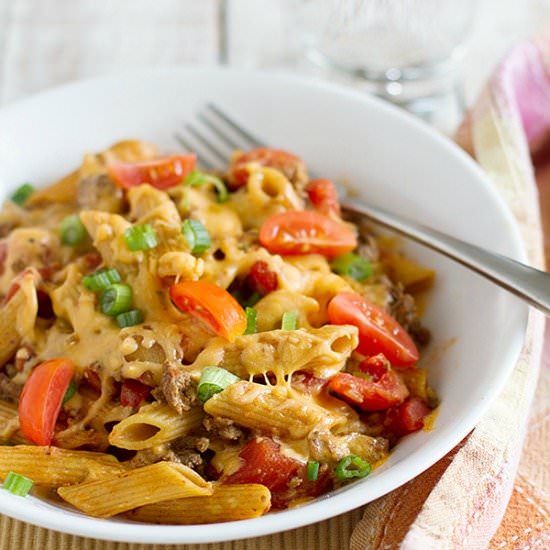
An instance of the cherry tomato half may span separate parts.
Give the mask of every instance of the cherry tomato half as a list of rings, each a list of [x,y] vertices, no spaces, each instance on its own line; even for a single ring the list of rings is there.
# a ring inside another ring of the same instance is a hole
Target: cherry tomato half
[[[26,438],[38,445],[50,445],[53,438],[55,426],[65,393],[74,375],[75,367],[71,360],[65,359],[54,359],[43,362],[32,371],[23,388],[19,403],[19,418],[21,431]]]
[[[305,165],[301,159],[295,155],[286,151],[266,148],[257,148],[241,155],[234,159],[230,168],[229,177],[229,185],[234,189],[242,186],[246,184],[248,179],[248,172],[246,168],[247,164],[253,162],[276,169],[284,173],[289,180],[293,181],[302,174],[305,176],[306,172]]]
[[[128,189],[144,183],[147,183],[158,189],[164,190],[179,184],[189,175],[194,168],[196,163],[196,157],[193,153],[184,155],[176,155],[143,162],[131,163],[118,163],[109,165],[108,170],[110,176],[117,185],[124,189]]]
[[[230,341],[232,341],[246,329],[247,323],[246,316],[241,306],[229,292],[213,284],[203,281],[184,281],[170,286],[170,297],[175,306],[182,311],[190,314],[206,323],[214,332]]]
[[[322,214],[340,216],[341,210],[337,192],[333,182],[327,179],[316,179],[310,181],[306,187],[306,191],[310,201],[315,209]]]
[[[356,326],[359,330],[359,345],[357,349],[360,353],[369,356],[383,353],[393,366],[397,368],[404,368],[412,366],[417,362],[419,355],[417,348],[408,333],[395,319],[381,308],[365,299],[358,294],[350,292],[344,292],[335,296],[329,303],[327,311],[330,323],[340,325],[348,324]]]
[[[319,213],[311,211],[288,211],[271,216],[265,221],[261,228],[259,236],[260,243],[270,252],[283,255],[311,254],[316,253],[329,257],[341,255],[351,251],[357,246],[357,240],[355,234],[347,226]]]

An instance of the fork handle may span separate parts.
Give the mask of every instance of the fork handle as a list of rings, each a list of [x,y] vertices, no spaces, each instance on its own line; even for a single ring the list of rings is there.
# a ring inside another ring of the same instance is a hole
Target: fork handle
[[[342,206],[347,210],[364,216],[381,225],[428,247],[446,256],[471,269],[524,300],[531,305],[543,312],[546,316],[550,316],[550,274],[531,267],[507,257],[489,251],[425,226],[409,220],[380,208],[368,205],[356,200],[348,198],[342,201]]]

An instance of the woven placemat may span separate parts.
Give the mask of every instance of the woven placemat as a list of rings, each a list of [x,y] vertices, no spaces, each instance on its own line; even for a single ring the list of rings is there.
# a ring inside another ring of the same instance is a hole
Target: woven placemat
[[[345,514],[302,528],[267,536],[216,544],[184,545],[156,545],[110,542],[69,535],[41,528],[0,515],[0,550],[170,550],[245,550],[339,550],[348,548],[353,529],[363,516],[363,508],[359,508]]]

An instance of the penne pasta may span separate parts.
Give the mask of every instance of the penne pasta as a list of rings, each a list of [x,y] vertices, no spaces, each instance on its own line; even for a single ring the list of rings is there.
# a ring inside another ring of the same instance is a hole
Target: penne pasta
[[[188,434],[195,428],[201,425],[204,414],[200,408],[194,408],[180,416],[168,404],[154,403],[142,406],[138,412],[123,420],[114,427],[109,437],[110,444],[121,448],[132,450],[141,450],[163,444]]]
[[[194,363],[188,367],[190,371],[201,372],[205,366],[215,365],[226,369],[242,378],[273,372],[279,381],[299,370],[307,371],[319,377],[328,377],[340,371],[358,343],[357,328],[349,325],[327,325],[317,329],[303,329],[290,331],[276,330],[238,337],[232,345],[221,339],[216,339],[202,352]]]
[[[4,479],[10,471],[29,477],[38,486],[54,488],[115,475],[124,471],[124,467],[111,455],[95,452],[68,450],[55,447],[44,447],[25,445],[0,446],[0,478]]]
[[[164,524],[200,524],[233,521],[254,518],[264,514],[270,509],[271,497],[269,489],[263,485],[257,484],[242,484],[238,485],[215,485],[213,492],[210,496],[202,496],[165,501],[155,504],[144,506],[128,512],[126,516],[130,519],[142,522]]]
[[[271,387],[245,381],[241,381],[230,386],[207,401],[204,408],[207,413],[213,416],[228,418],[239,424],[255,430],[285,438],[298,439],[306,437],[309,432],[327,416],[327,411],[311,402],[290,398],[285,387]]]
[[[153,504],[167,500],[189,497],[198,497],[212,494],[212,486],[193,470],[180,464],[161,462],[123,473],[115,477],[93,481],[69,487],[60,487],[57,492],[63,499],[82,511],[92,516],[106,518],[148,504]]]

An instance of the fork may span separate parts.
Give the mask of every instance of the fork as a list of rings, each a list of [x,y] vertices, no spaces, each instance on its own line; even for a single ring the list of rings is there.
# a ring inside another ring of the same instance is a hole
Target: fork
[[[413,240],[459,263],[483,276],[522,299],[550,317],[550,274],[534,268],[512,259],[459,239],[381,208],[366,204],[358,200],[343,196],[341,202],[342,208],[351,213],[362,216],[384,227]],[[227,165],[232,151],[269,146],[214,103],[207,103],[204,109],[198,114],[196,123],[185,123],[183,131],[175,134],[176,141],[186,149],[196,153],[199,163],[207,169],[214,169]]]

